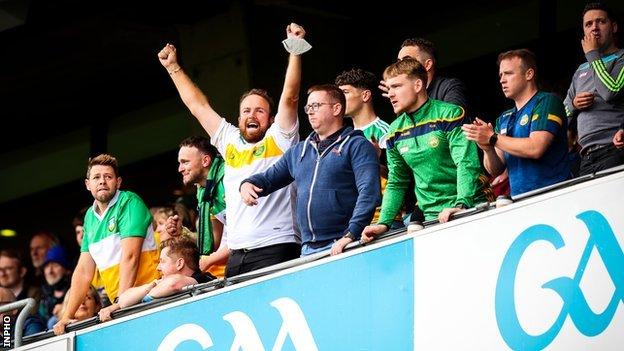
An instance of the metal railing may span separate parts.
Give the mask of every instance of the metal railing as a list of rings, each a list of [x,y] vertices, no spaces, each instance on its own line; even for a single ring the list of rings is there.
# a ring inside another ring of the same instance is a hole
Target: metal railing
[[[23,327],[27,317],[31,314],[36,305],[36,301],[32,298],[27,298],[25,299],[13,302],[0,306],[0,313],[11,311],[17,309],[21,309],[21,310],[16,319],[14,326],[14,347],[18,347],[22,345]]]
[[[142,303],[119,310],[112,314],[112,318],[118,318],[174,302],[186,299],[190,297],[217,290],[221,288],[260,277],[269,275],[273,273],[319,260],[330,256],[330,249],[253,271],[228,278],[218,279],[205,283],[197,284],[184,287],[182,291],[167,297],[155,299],[150,302]],[[513,201],[517,202],[559,189],[567,187],[612,174],[624,171],[624,166],[619,166],[601,172],[576,178],[513,197]],[[366,244],[355,242],[348,244],[343,251],[348,251],[365,246],[399,237],[407,234],[407,228],[400,228],[386,232],[377,237],[373,242]],[[455,214],[450,218],[458,219],[472,216],[496,208],[496,202],[484,202],[474,207]],[[79,330],[100,323],[98,316],[86,320],[70,324],[65,329],[69,332]],[[53,336],[52,330],[25,337],[25,343],[38,341]],[[440,224],[438,219],[423,222],[424,229]]]

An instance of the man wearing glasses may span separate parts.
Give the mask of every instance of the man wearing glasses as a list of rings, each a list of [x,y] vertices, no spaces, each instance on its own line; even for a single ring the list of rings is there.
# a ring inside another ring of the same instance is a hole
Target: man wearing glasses
[[[40,287],[28,285],[25,279],[27,272],[27,268],[23,266],[23,261],[20,253],[15,250],[0,250],[0,287],[6,288],[10,290],[18,301],[30,297],[34,298],[38,303],[41,295],[41,291]]]
[[[258,205],[259,197],[266,196],[290,184],[294,181],[297,185],[297,205],[296,214],[302,237],[302,256],[331,249],[331,254],[341,253],[346,245],[353,241],[358,240],[364,227],[370,223],[376,207],[380,200],[380,186],[378,158],[374,148],[361,131],[343,125],[345,106],[345,95],[336,85],[316,85],[308,90],[308,103],[304,108],[314,132],[310,136],[287,151],[281,159],[265,172],[257,174],[243,181],[240,187],[241,197],[248,206]]]

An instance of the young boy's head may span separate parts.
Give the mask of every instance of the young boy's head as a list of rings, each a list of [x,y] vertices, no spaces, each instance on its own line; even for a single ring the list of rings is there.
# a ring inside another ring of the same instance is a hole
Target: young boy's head
[[[179,236],[177,237],[173,237],[162,242],[160,246],[161,251],[160,256],[160,261],[158,267],[158,269],[164,277],[165,276],[177,273],[181,273],[186,268],[193,272],[199,271],[199,252],[196,243],[190,238],[183,236]]]

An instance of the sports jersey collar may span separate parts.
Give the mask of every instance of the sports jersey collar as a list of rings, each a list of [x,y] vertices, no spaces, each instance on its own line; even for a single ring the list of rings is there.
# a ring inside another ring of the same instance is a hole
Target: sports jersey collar
[[[535,104],[539,98],[538,98],[540,91],[538,90],[522,107],[518,109],[514,106],[512,113],[516,113],[523,112],[526,110],[532,110]]]
[[[120,189],[117,189],[114,196],[113,197],[109,202],[106,209],[102,214],[101,217],[97,212],[97,204],[95,200],[94,199],[93,206],[93,212],[97,219],[101,221],[106,215],[108,211],[117,201],[120,193]]]
[[[365,130],[371,126],[377,123],[380,119],[377,115],[375,118],[375,119],[368,124],[359,128],[355,128],[353,129],[361,130]]]
[[[515,126],[518,116],[524,115],[532,112],[535,106],[540,99],[542,95],[539,90],[518,110],[515,106],[510,110],[506,113],[504,113],[502,117],[508,117],[501,120],[500,129],[500,133],[504,135],[510,134],[514,130],[516,126]]]
[[[411,120],[414,125],[416,125],[416,123],[414,117],[415,116],[422,110],[426,108],[430,103],[431,99],[427,97],[427,101],[414,111],[412,112],[405,112],[400,116],[404,116],[407,117]]]

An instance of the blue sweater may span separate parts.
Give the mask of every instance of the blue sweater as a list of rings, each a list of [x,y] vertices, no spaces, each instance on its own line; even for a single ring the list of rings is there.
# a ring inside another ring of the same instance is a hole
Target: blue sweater
[[[319,155],[314,138],[314,132],[304,141],[299,143],[287,150],[280,160],[265,172],[255,175],[245,180],[264,190],[259,196],[265,196],[295,181],[297,186],[297,204],[296,212],[303,243],[326,241],[340,238],[348,231],[359,238],[364,227],[370,223],[376,207],[381,200],[379,169],[379,162],[374,148],[360,130],[354,130],[349,127],[344,130],[336,141]]]

